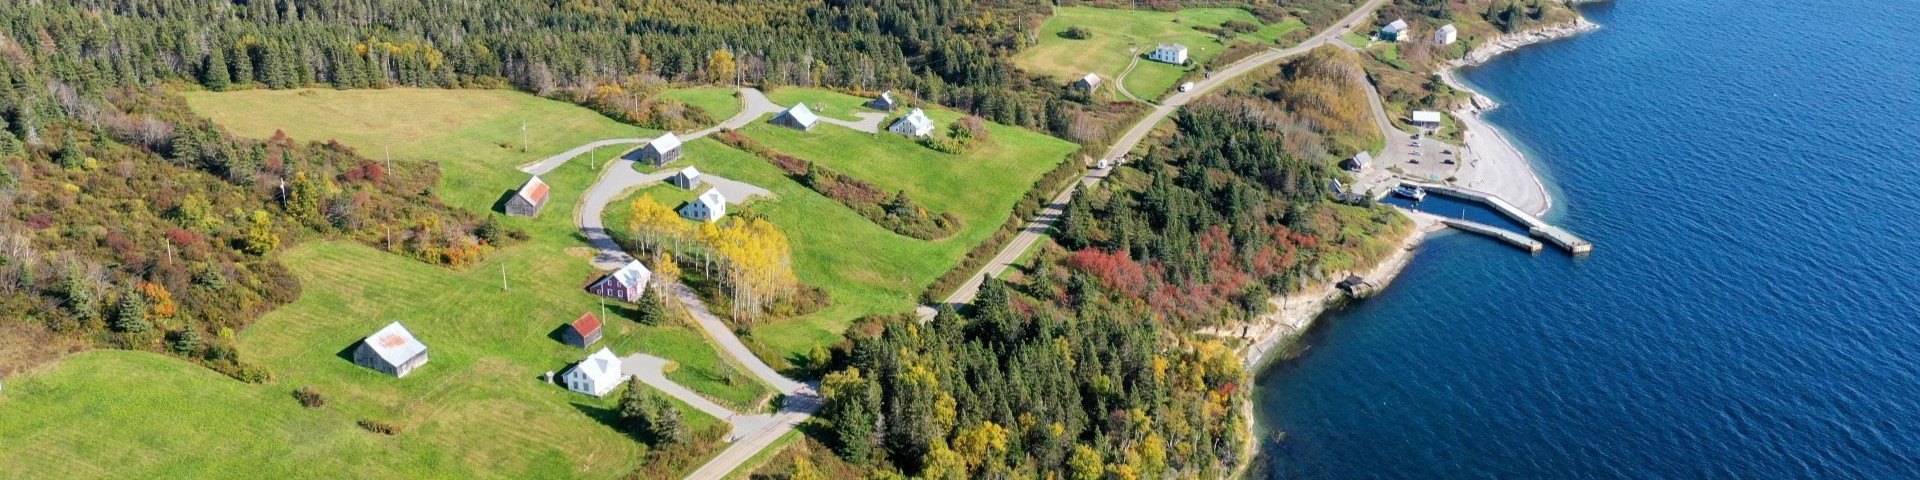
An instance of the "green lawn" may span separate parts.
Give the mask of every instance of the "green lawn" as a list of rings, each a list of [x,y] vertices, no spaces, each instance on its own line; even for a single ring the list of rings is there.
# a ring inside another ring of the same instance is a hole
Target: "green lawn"
[[[869,108],[865,105],[872,98],[865,98],[827,90],[789,87],[765,92],[769,99],[782,106],[790,107],[796,103],[804,102],[817,114],[824,117],[850,121],[859,120],[852,114],[862,112],[885,113]],[[772,117],[761,119],[762,124]]]
[[[1111,81],[1123,72],[1133,57],[1144,54],[1160,43],[1179,43],[1188,46],[1191,63],[1198,64],[1219,55],[1227,46],[1194,26],[1216,27],[1231,19],[1260,23],[1250,12],[1234,8],[1191,8],[1173,12],[1085,7],[1058,7],[1039,33],[1039,43],[1016,55],[1016,62],[1024,68],[1052,76],[1065,83],[1092,71]],[[1143,99],[1154,100],[1171,88],[1186,69],[1143,59],[1124,82],[1128,90]],[[1271,44],[1289,32],[1306,27],[1298,19],[1288,19],[1239,36],[1232,40]],[[1091,39],[1077,40],[1060,37],[1061,33],[1074,25],[1093,32]]]
[[[0,445],[0,476],[34,478],[48,475],[6,475],[4,468],[62,468],[62,455],[101,459],[92,475],[115,477],[248,477],[350,476],[559,478],[616,476],[637,467],[640,446],[601,421],[611,401],[576,394],[539,380],[546,371],[559,371],[588,353],[559,344],[549,336],[562,324],[601,305],[581,287],[595,275],[571,217],[581,192],[599,174],[589,166],[619,153],[609,148],[547,174],[554,191],[545,212],[536,219],[508,218],[506,224],[526,230],[532,237],[465,271],[432,266],[350,242],[314,240],[277,254],[303,283],[302,296],[239,334],[240,355],[273,369],[278,381],[263,385],[242,384],[178,360],[116,352],[78,355],[57,368],[9,384],[7,412],[30,412],[0,419],[0,437],[36,439]],[[437,193],[458,206],[484,211],[525,178],[516,166],[598,138],[646,134],[575,106],[506,91],[394,90],[373,91],[245,92],[188,95],[192,107],[239,134],[265,136],[280,128],[299,140],[335,138],[366,153],[392,144],[395,161],[438,161],[446,174]],[[721,360],[699,332],[683,326],[646,327],[624,319],[625,309],[612,305],[605,345],[623,354],[643,351],[678,361],[681,366],[668,376],[708,396],[744,408],[768,397],[770,389],[738,373],[731,382],[720,376]],[[432,361],[403,380],[385,377],[341,357],[359,339],[395,319],[404,322],[430,349]],[[287,392],[304,385],[314,385],[333,402],[324,411],[301,410]],[[393,422],[406,430],[394,438],[375,437],[352,425],[361,417]],[[497,145],[518,142],[523,119],[529,124],[530,154]],[[694,427],[719,421],[683,408]],[[33,395],[37,388],[57,392],[84,387],[84,395]],[[111,382],[95,379],[101,371],[113,372]]]
[[[713,117],[716,122],[725,120],[739,113],[743,107],[737,96],[738,89],[733,87],[708,86],[700,87],[678,88],[664,92],[662,96],[680,101],[700,108]]]
[[[805,133],[766,124],[754,124],[740,131],[772,148],[835,168],[888,190],[902,190],[932,210],[952,213],[964,223],[960,233],[933,243],[896,234],[875,225],[841,205],[798,185],[758,158],[716,145],[696,147],[687,154],[701,169],[767,187],[780,196],[780,201],[755,204],[795,240],[797,270],[803,281],[828,289],[834,304],[823,312],[761,326],[754,331],[754,337],[788,357],[797,357],[814,345],[834,343],[851,320],[865,314],[906,312],[914,306],[917,294],[933,279],[959,261],[966,251],[993,234],[1031,184],[1077,149],[1074,144],[1026,130],[995,124],[988,127],[992,143],[961,156],[938,153],[894,134],[868,134],[826,124]],[[943,127],[961,114],[935,108],[928,114]],[[714,149],[730,152],[721,156],[704,153]],[[729,159],[712,166],[710,156]]]
[[[1370,38],[1361,34],[1349,32],[1340,36],[1341,40],[1356,48],[1366,48],[1370,42]]]

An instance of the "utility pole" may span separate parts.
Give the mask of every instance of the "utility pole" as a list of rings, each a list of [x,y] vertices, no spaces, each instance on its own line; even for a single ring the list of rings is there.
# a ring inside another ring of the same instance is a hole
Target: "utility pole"
[[[389,145],[385,147],[385,166],[388,173],[392,173],[391,160],[391,150]]]
[[[529,150],[528,144],[527,125],[525,121],[523,120],[521,131],[523,137],[522,148],[523,154]]]
[[[502,291],[509,291],[507,280],[507,267],[503,263],[502,268]]]

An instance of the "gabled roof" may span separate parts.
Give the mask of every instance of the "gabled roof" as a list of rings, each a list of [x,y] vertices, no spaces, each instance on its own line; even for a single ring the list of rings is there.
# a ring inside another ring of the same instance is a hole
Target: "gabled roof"
[[[1395,21],[1387,25],[1382,31],[1390,33],[1398,32],[1407,29],[1409,25],[1404,19],[1396,19]]]
[[[895,121],[895,125],[906,124],[916,131],[933,128],[933,122],[925,113],[923,109],[915,108],[907,115]]]
[[[681,140],[671,132],[666,132],[648,143],[646,147],[655,152],[662,153],[679,148],[682,144]]]
[[[549,186],[537,176],[532,176],[515,194],[532,204],[540,204],[546,199],[549,192]]]
[[[1097,74],[1093,73],[1087,73],[1080,81],[1088,85],[1097,85],[1103,80]]]
[[[1175,43],[1176,44],[1159,44],[1156,48],[1157,51],[1162,50],[1178,52],[1186,52],[1189,48],[1184,45]]]
[[[365,343],[388,364],[398,366],[425,351],[427,347],[419,341],[400,323],[396,321],[386,326],[365,339]]]
[[[1373,159],[1370,152],[1363,150],[1353,156],[1352,159],[1353,163],[1359,166],[1364,167],[1369,165],[1372,163]]]
[[[680,170],[676,175],[690,180],[698,178],[701,174],[694,166],[689,166]]]
[[[786,110],[781,114],[791,118],[801,125],[812,125],[818,122],[818,117],[803,103],[799,103],[794,106]]]
[[[711,211],[716,212],[723,208],[726,201],[724,195],[715,188],[710,188],[699,196],[696,201],[704,205]]]
[[[622,374],[622,361],[607,348],[603,348],[582,360],[574,369],[589,378],[594,379],[596,383],[609,383],[618,381]]]
[[[609,274],[609,278],[614,278],[620,281],[623,286],[632,287],[644,284],[646,280],[650,278],[652,272],[640,262],[636,260],[628,263],[620,269]]]
[[[1448,24],[1438,29],[1438,32],[1453,32],[1457,33],[1457,29],[1454,24]]]
[[[570,324],[573,329],[582,336],[589,336],[593,333],[601,329],[603,324],[598,318],[591,313],[586,313]]]
[[[895,102],[894,98],[891,94],[891,90],[888,90],[879,95],[877,99],[878,100],[890,105]]]

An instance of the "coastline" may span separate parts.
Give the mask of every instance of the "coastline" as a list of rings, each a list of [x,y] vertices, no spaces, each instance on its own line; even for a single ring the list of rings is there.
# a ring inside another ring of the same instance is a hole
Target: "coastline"
[[[1467,133],[1462,153],[1473,152],[1474,170],[1459,182],[1468,187],[1493,193],[1536,215],[1545,215],[1553,206],[1551,195],[1528,157],[1514,145],[1505,133],[1482,118],[1484,113],[1498,107],[1497,102],[1457,80],[1456,71],[1461,68],[1480,65],[1500,55],[1531,45],[1581,35],[1601,27],[1578,14],[1573,21],[1500,37],[1471,51],[1463,58],[1449,63],[1436,72],[1449,86],[1468,93],[1472,98],[1467,105],[1451,111]],[[1211,328],[1202,332],[1225,338],[1248,338],[1259,339],[1241,347],[1240,351],[1248,380],[1267,365],[1274,353],[1292,347],[1344,292],[1333,281],[1321,286],[1270,299],[1281,310],[1265,315],[1246,327],[1241,336]],[[1399,250],[1362,276],[1376,293],[1382,291],[1401,273],[1428,236],[1448,228],[1428,216],[1401,212],[1415,222],[1415,228],[1402,242]],[[1240,405],[1248,440],[1243,449],[1245,459],[1232,476],[1240,477],[1250,472],[1261,443],[1257,433],[1261,430],[1250,398]],[[1570,6],[1606,0],[1564,0]]]
[[[1571,37],[1595,30],[1600,27],[1580,16],[1572,21],[1500,37],[1476,48],[1462,59],[1451,62],[1437,72],[1448,84],[1471,95],[1468,105],[1452,111],[1469,133],[1466,147],[1475,158],[1475,167],[1458,182],[1464,186],[1493,193],[1536,215],[1544,215],[1553,205],[1552,198],[1528,157],[1514,145],[1505,133],[1481,118],[1482,114],[1499,106],[1493,100],[1457,81],[1455,73],[1458,68],[1480,65],[1497,56],[1531,45]],[[1257,339],[1240,349],[1249,374],[1266,363],[1273,352],[1287,347],[1312,325],[1343,292],[1332,281],[1324,285],[1271,299],[1281,309],[1247,325],[1245,335],[1235,335],[1217,331],[1203,331],[1217,336]],[[1445,226],[1420,215],[1408,215],[1415,223],[1414,232],[1402,241],[1401,249],[1363,276],[1377,291],[1386,288],[1411,259],[1414,251],[1431,233],[1444,230]],[[1569,4],[1589,3],[1594,0],[1574,1]]]

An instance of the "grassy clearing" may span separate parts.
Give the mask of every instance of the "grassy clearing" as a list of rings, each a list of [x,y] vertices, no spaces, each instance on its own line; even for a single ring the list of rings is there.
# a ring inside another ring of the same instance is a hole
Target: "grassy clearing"
[[[74,357],[71,365],[27,378],[25,390],[8,389],[9,411],[39,412],[0,421],[0,436],[37,439],[30,448],[0,449],[0,464],[30,468],[61,465],[48,450],[101,459],[99,477],[236,476],[344,476],[565,478],[614,476],[638,466],[640,445],[606,424],[612,400],[579,395],[539,381],[546,371],[560,371],[588,353],[559,344],[552,336],[560,325],[587,311],[600,312],[600,302],[580,288],[595,275],[570,216],[582,190],[599,174],[589,167],[618,153],[604,150],[547,174],[554,193],[543,215],[534,219],[508,218],[506,224],[526,230],[532,237],[463,272],[435,267],[348,242],[311,242],[279,253],[305,286],[299,300],[268,315],[237,338],[242,355],[270,367],[280,378],[270,385],[244,385],[176,360],[107,351]],[[516,166],[597,138],[645,134],[578,107],[511,92],[398,90],[375,91],[249,92],[189,95],[193,108],[243,135],[269,135],[278,128],[301,140],[335,138],[366,153],[392,144],[396,161],[437,161],[446,173],[438,192],[450,202],[484,212],[525,178]],[[683,326],[648,327],[624,320],[624,308],[609,305],[609,330],[602,344],[622,353],[641,351],[676,360],[682,365],[669,377],[728,404],[750,405],[766,397],[770,389],[742,376],[722,378],[719,358],[699,332]],[[405,379],[388,378],[353,364],[342,355],[362,337],[394,319],[402,321],[431,348],[432,361]],[[316,387],[332,401],[325,410],[303,411],[287,393],[306,384]],[[393,422],[405,430],[394,438],[372,436],[352,425],[362,418]],[[530,124],[531,154],[497,146],[518,141],[522,119]],[[31,395],[36,384],[50,392],[85,385],[83,395]],[[719,421],[682,408],[694,428]],[[92,378],[100,370],[113,373],[112,382]],[[110,405],[116,415],[94,414],[101,404]],[[180,458],[159,458],[155,445]]]
[[[780,105],[789,107],[804,101],[813,112],[823,117],[852,121],[859,120],[852,114],[864,112],[883,113],[865,106],[870,99],[827,90],[804,88],[781,88],[767,93],[769,99]],[[762,123],[772,117],[761,119]]]
[[[723,121],[739,113],[744,108],[737,96],[738,89],[731,87],[709,86],[673,89],[665,92],[661,95],[701,108],[718,121]]]
[[[1180,43],[1188,46],[1191,63],[1198,64],[1219,55],[1227,46],[1211,34],[1198,30],[1196,26],[1216,27],[1232,19],[1260,24],[1260,20],[1245,10],[1230,8],[1192,8],[1173,12],[1085,7],[1059,7],[1039,32],[1039,43],[1020,53],[1015,61],[1024,68],[1052,76],[1066,82],[1092,72],[1110,80],[1119,77],[1134,56],[1142,55],[1160,43]],[[1129,91],[1145,99],[1156,99],[1171,88],[1185,68],[1143,60],[1127,78],[1126,86]],[[1287,33],[1306,27],[1299,20],[1288,19],[1229,40],[1272,44]],[[1093,37],[1086,40],[1062,38],[1061,33],[1074,26],[1092,31]]]
[[[759,123],[740,131],[777,150],[823,164],[891,191],[900,189],[932,210],[952,213],[964,223],[960,233],[934,243],[894,234],[788,179],[764,162],[738,151],[739,156],[756,163],[754,178],[734,177],[732,171],[713,171],[771,188],[783,199],[756,208],[774,218],[795,239],[797,268],[803,280],[829,290],[835,305],[815,314],[761,326],[753,333],[761,342],[790,357],[797,357],[814,345],[835,342],[850,321],[863,314],[904,312],[912,308],[918,292],[963,256],[968,249],[989,237],[1032,183],[1078,148],[1069,142],[1013,127],[989,125],[990,143],[964,155],[941,154],[898,135],[863,133],[833,125],[823,125],[810,132],[801,132]],[[956,112],[935,109],[928,115],[942,126],[962,116]]]
[[[1363,49],[1367,47],[1370,42],[1370,38],[1361,34],[1349,32],[1341,35],[1339,38],[1354,47]]]

